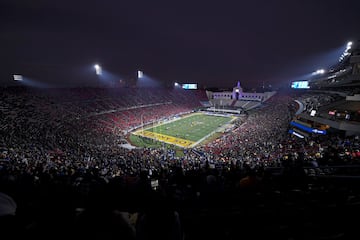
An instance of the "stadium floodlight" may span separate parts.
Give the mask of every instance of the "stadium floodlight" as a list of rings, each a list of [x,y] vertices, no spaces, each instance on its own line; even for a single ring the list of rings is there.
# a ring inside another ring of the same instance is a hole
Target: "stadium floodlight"
[[[143,78],[143,74],[144,75],[142,71],[138,70],[137,73],[137,75],[138,79]]]
[[[100,65],[99,64],[95,64],[94,67],[97,75],[101,75],[102,73],[102,69]]]
[[[313,72],[313,76],[314,75],[324,74],[325,72],[325,70],[323,69],[318,69],[317,71]]]
[[[23,76],[18,74],[14,74],[13,77],[14,81],[23,81]]]
[[[350,40],[347,44],[347,46],[351,46],[353,44]]]
[[[176,87],[180,86],[179,85],[179,83],[175,82],[174,85]]]

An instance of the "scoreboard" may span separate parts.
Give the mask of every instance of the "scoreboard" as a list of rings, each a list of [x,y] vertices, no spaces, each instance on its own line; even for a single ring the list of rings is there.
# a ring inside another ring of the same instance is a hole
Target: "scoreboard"
[[[197,84],[190,83],[192,84],[189,83],[187,84],[182,84],[182,88],[185,89],[197,89]]]

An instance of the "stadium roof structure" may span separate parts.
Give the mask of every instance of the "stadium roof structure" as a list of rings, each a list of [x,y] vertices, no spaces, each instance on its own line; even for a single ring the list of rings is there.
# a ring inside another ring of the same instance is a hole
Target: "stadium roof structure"
[[[348,42],[345,49],[343,53],[340,57],[337,63],[329,68],[331,69],[320,74],[316,74],[309,80],[309,84],[311,88],[336,87],[345,87],[360,86],[360,40],[354,42]]]

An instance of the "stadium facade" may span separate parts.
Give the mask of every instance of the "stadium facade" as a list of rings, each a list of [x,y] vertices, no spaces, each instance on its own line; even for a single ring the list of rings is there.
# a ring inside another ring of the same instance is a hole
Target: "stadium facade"
[[[240,112],[256,108],[266,101],[271,97],[277,93],[275,91],[269,92],[260,93],[254,92],[244,92],[241,86],[240,81],[238,81],[236,86],[230,91],[206,91],[206,94],[212,107],[207,110],[211,111],[236,112],[240,113]]]

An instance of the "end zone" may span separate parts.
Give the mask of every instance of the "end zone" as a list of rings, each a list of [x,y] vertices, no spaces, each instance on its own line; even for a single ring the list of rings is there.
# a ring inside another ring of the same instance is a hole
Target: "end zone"
[[[188,140],[183,139],[174,137],[172,136],[166,135],[145,130],[137,130],[139,131],[135,131],[133,134],[149,138],[159,141],[174,145],[176,145],[182,147],[191,147],[195,142]]]

